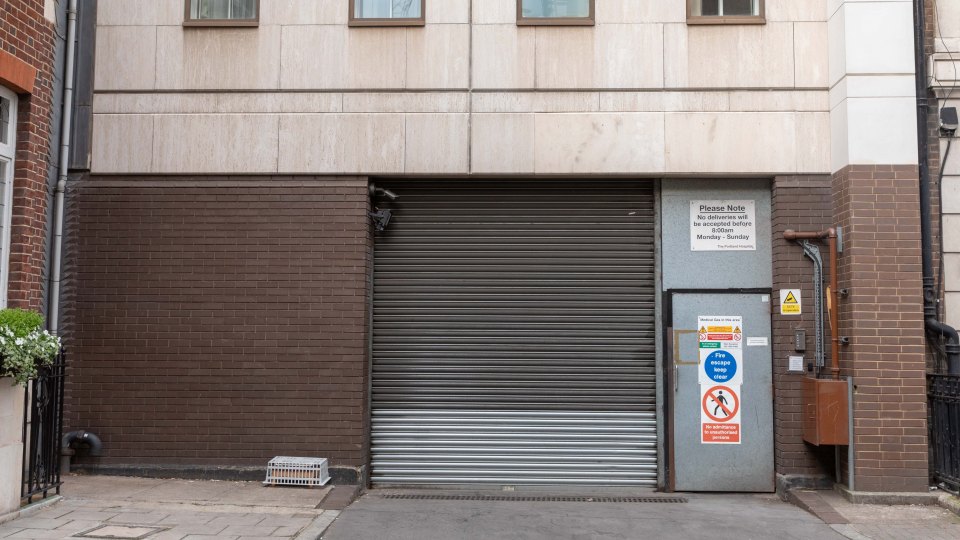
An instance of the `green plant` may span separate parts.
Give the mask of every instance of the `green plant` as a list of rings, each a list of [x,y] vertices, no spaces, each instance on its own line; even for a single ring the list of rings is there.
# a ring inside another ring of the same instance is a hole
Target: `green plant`
[[[44,323],[44,317],[38,313],[17,308],[0,310],[0,327],[9,327],[13,332],[16,337],[24,337],[34,330],[41,329]]]
[[[60,349],[60,339],[43,329],[43,318],[39,313],[18,309],[2,309],[0,313],[0,376],[12,376],[16,383],[25,385],[27,381],[37,376],[39,366],[52,364]]]

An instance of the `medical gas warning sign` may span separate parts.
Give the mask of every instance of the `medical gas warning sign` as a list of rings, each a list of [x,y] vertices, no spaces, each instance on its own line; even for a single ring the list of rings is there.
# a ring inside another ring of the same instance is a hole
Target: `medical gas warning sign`
[[[721,384],[731,386],[740,386],[743,381],[743,320],[741,316],[698,316],[699,384],[704,385],[714,385]]]
[[[756,217],[755,200],[718,200],[708,201],[700,200],[690,202],[691,251],[753,251],[757,250],[756,231]]]

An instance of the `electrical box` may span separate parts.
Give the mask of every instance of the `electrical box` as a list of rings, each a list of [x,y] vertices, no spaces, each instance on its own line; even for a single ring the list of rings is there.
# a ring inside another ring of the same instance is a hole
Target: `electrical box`
[[[849,445],[849,427],[848,384],[846,380],[821,379],[806,377],[803,381],[803,440],[815,445]]]

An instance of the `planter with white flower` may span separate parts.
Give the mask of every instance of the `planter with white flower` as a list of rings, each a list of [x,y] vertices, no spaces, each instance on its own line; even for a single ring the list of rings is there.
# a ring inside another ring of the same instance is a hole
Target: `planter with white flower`
[[[25,386],[28,380],[37,377],[40,366],[52,365],[60,350],[60,339],[43,329],[44,319],[39,313],[19,309],[2,309],[0,313],[0,377],[13,377],[13,383]]]
[[[42,368],[53,364],[60,350],[60,340],[43,329],[44,318],[38,313],[16,309],[2,309],[0,313],[0,516],[19,507],[20,497],[23,447],[22,434],[24,398],[24,390],[29,380],[36,378]]]

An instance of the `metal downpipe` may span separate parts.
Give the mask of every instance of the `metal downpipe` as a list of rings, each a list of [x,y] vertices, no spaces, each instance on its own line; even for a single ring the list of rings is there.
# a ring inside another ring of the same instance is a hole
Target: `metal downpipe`
[[[918,157],[921,232],[922,260],[922,279],[925,329],[928,339],[946,339],[945,348],[948,364],[948,373],[952,375],[960,375],[960,335],[957,330],[939,320],[937,306],[939,299],[935,287],[933,259],[932,222],[930,175],[928,163],[929,148],[928,125],[929,107],[927,97],[927,75],[924,43],[925,39],[925,17],[923,0],[914,0],[915,75],[917,115]]]
[[[840,362],[839,311],[840,307],[839,296],[838,259],[838,233],[834,227],[817,232],[800,232],[788,229],[782,234],[785,239],[791,241],[816,240],[826,240],[828,245],[830,272],[830,286],[828,290],[827,301],[831,333],[831,361],[830,370],[832,379],[840,380]]]
[[[68,177],[69,157],[71,141],[73,99],[74,93],[74,71],[76,51],[77,0],[69,0],[67,15],[68,19],[66,41],[66,64],[64,78],[64,90],[61,135],[61,145],[59,157],[59,176],[55,191],[54,210],[54,226],[53,245],[51,249],[51,265],[50,292],[48,316],[48,324],[50,332],[55,335],[59,334],[60,299],[64,211],[64,195]]]

